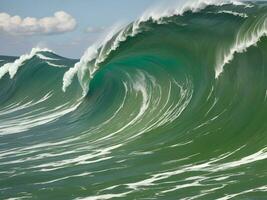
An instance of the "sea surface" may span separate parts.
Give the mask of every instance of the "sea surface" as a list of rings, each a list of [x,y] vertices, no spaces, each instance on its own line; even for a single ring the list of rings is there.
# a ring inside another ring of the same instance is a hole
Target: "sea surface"
[[[225,200],[229,199],[260,200],[267,199],[267,3],[261,2],[222,2],[209,4],[207,0],[199,3],[170,9],[166,12],[149,13],[122,28],[116,28],[100,41],[90,46],[81,59],[70,59],[62,57],[48,49],[33,48],[30,53],[17,57],[0,55],[0,199],[53,199],[100,200],[111,199],[148,200],[152,199],[169,200]]]

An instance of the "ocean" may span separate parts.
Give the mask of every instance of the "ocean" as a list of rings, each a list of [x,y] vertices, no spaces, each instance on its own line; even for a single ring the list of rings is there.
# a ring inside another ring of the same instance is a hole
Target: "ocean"
[[[0,55],[0,199],[77,199],[88,200],[119,199],[140,200],[157,199],[168,200],[176,199],[191,200],[195,199],[212,200],[240,199],[251,200],[267,199],[267,24],[267,2],[228,3],[209,4],[201,3],[172,10],[168,12],[141,18],[120,29],[115,30],[101,41],[90,46],[81,59],[71,59],[60,56],[48,49],[33,48],[30,53],[17,57]]]

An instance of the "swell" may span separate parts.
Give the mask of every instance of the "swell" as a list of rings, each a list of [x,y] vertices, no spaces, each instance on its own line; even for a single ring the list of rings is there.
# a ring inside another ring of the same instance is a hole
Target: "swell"
[[[9,135],[25,132],[36,127],[52,122],[72,111],[79,105],[79,99],[81,96],[81,90],[73,87],[77,86],[76,82],[68,93],[62,95],[61,88],[62,78],[67,69],[77,61],[75,60],[68,59],[55,55],[51,50],[35,48],[28,54],[23,55],[18,58],[3,57],[4,63],[0,70],[1,75],[0,84],[1,89],[0,94],[0,136]]]
[[[7,99],[1,100],[10,90],[6,90],[1,96],[0,113],[0,153],[1,191],[4,198],[54,198],[59,196],[65,199],[110,199],[114,198],[131,199],[217,199],[244,198],[259,199],[266,197],[266,161],[267,155],[266,120],[267,96],[266,61],[267,46],[265,34],[266,5],[262,3],[251,3],[243,5],[224,4],[212,5],[204,3],[180,14],[174,10],[162,14],[167,17],[154,18],[149,17],[138,24],[132,23],[118,32],[117,28],[102,41],[90,48],[79,62],[56,56],[50,52],[40,52],[41,56],[36,56],[24,61],[17,71],[16,75],[10,80],[7,72],[0,80],[1,87],[6,88],[5,84],[11,84],[13,89]],[[61,92],[63,75],[68,90]],[[48,62],[57,65],[66,67],[55,67]],[[134,29],[139,33],[132,35]]]

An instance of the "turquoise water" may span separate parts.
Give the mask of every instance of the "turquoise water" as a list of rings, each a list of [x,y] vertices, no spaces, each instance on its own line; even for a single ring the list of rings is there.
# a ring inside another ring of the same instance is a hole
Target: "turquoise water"
[[[69,77],[70,73],[81,61],[64,58],[48,50],[33,50],[31,56],[21,58],[0,56],[0,132],[0,199],[16,198],[21,199],[177,199],[266,199],[267,195],[267,76],[266,72],[267,68],[267,4],[258,2],[247,5],[234,5],[208,6],[196,12],[188,11],[183,14],[166,17],[158,21],[151,19],[138,23],[138,31],[133,35],[135,23],[130,24],[99,48],[97,54],[77,68],[78,76]],[[68,86],[62,91],[63,77]]]

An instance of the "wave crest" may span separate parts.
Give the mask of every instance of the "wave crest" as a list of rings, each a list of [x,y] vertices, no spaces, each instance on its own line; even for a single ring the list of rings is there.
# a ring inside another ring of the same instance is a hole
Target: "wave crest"
[[[12,79],[15,75],[19,68],[19,67],[23,66],[24,62],[31,59],[39,53],[42,52],[54,52],[51,50],[46,48],[42,48],[34,47],[29,54],[24,54],[22,55],[12,63],[7,63],[3,65],[0,69],[0,80],[5,74],[9,73],[10,78]]]

